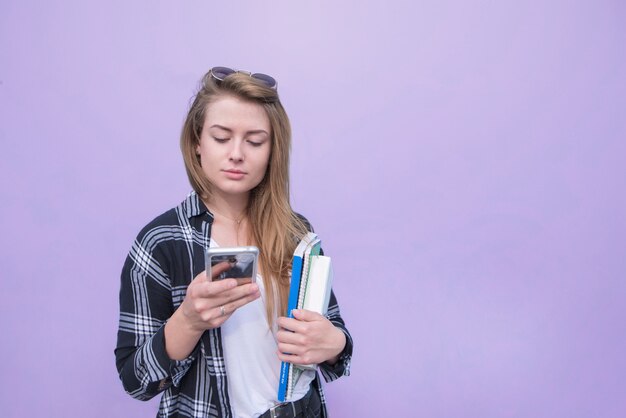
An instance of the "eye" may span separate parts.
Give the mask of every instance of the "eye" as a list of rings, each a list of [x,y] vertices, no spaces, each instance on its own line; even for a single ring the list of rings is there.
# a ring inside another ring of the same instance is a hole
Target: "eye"
[[[228,138],[223,138],[213,137],[214,140],[218,143],[223,144],[221,143],[226,143],[228,140]]]
[[[250,140],[247,141],[247,142],[254,147],[259,147],[264,144],[262,143],[264,142],[258,142]]]

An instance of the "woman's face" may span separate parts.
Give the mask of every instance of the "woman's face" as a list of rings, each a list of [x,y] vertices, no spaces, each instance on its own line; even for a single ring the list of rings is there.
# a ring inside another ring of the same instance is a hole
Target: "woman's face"
[[[223,96],[207,106],[204,124],[196,151],[199,155],[203,172],[214,186],[214,193],[219,193],[225,196],[235,196],[239,195],[247,197],[250,191],[262,181],[267,170],[271,149],[271,129],[269,119],[263,107],[256,103],[242,100],[232,96]]]

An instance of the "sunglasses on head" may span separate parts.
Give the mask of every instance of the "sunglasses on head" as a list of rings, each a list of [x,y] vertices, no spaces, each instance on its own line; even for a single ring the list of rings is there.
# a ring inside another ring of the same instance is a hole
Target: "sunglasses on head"
[[[268,75],[260,73],[253,73],[246,71],[236,70],[226,67],[213,67],[209,72],[212,78],[219,82],[223,81],[226,77],[234,73],[239,73],[246,74],[255,79],[260,81],[268,87],[277,90],[277,84],[276,80],[272,77]]]

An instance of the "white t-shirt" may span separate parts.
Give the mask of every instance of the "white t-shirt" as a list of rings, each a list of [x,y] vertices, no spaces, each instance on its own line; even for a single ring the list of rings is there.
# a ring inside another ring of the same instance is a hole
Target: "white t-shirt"
[[[235,311],[227,321],[221,327],[226,371],[228,378],[228,391],[235,417],[257,417],[278,403],[277,396],[281,365],[280,361],[277,356],[276,330],[270,330],[266,317],[265,306],[266,301],[265,292],[261,275],[257,274],[256,280],[261,292],[261,298],[249,303]],[[315,376],[315,371],[309,370],[303,373],[296,384],[291,401],[295,401],[302,398],[308,391],[311,383]],[[211,240],[211,247],[217,247],[216,241]]]

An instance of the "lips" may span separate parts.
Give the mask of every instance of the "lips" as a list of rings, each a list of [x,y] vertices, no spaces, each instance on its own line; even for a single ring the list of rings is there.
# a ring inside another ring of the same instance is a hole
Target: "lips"
[[[225,173],[226,177],[232,180],[239,180],[243,178],[247,173],[243,171],[236,169],[228,169],[224,170],[221,170]]]

